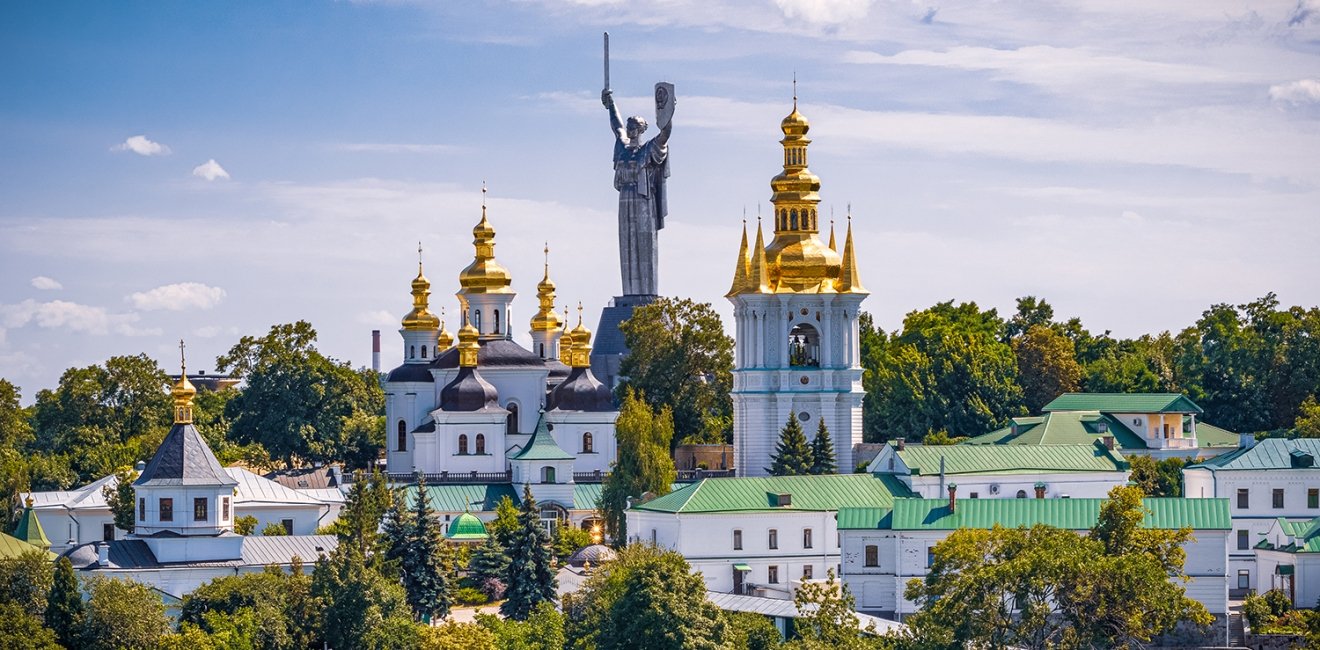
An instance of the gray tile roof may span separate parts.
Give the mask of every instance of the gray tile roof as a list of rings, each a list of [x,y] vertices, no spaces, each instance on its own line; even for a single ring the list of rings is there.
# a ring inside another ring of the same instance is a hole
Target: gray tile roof
[[[281,565],[290,564],[296,556],[306,565],[312,564],[323,554],[327,555],[337,547],[338,539],[333,535],[310,535],[306,536],[251,536],[243,538],[241,558],[232,560],[213,560],[194,562],[160,563],[145,542],[139,539],[117,540],[109,542],[109,560],[111,569],[157,569],[173,567],[227,567]],[[78,545],[64,553],[76,569],[98,569],[98,542]]]
[[[235,486],[238,482],[227,474],[199,432],[190,424],[175,424],[134,484],[140,486],[215,485]]]

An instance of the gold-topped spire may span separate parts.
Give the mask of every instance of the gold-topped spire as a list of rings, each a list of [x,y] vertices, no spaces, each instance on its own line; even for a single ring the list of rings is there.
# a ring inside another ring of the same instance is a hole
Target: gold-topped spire
[[[402,326],[405,330],[418,331],[434,330],[440,325],[439,318],[429,311],[430,282],[423,273],[422,256],[422,246],[420,241],[418,247],[418,273],[411,284],[411,291],[413,299],[413,308],[401,321]]]
[[[836,241],[835,236],[835,225],[834,220],[832,217],[830,220],[830,234],[828,246],[832,250],[837,251]],[[833,213],[833,209],[831,209],[831,218]]]
[[[836,290],[841,293],[867,293],[866,289],[862,286],[857,266],[851,230],[851,210],[849,205],[848,220],[840,275]]]
[[[441,314],[439,328],[439,332],[437,340],[437,356],[440,351],[449,349],[453,345],[454,339],[450,332],[446,329],[444,317],[445,313],[445,309],[441,306]]]
[[[772,291],[769,285],[769,271],[761,221],[758,216],[756,240],[750,258],[747,291],[753,293],[771,293]]]
[[[553,281],[548,276],[548,255],[549,251],[547,242],[544,249],[545,258],[543,279],[537,286],[537,290],[539,305],[539,310],[531,320],[531,331],[542,331],[549,332],[560,328],[561,324],[555,310],[554,304],[556,287]]]
[[[464,324],[459,330],[458,334],[459,366],[469,368],[476,367],[478,362],[478,354],[480,347],[478,343],[479,334],[478,330],[465,320]]]
[[[475,250],[474,261],[460,273],[460,295],[472,294],[511,293],[511,277],[508,271],[494,260],[495,232],[487,217],[486,194],[487,190],[483,181],[482,194],[482,209],[481,220],[473,229],[473,241]]]
[[[568,326],[569,322],[569,307],[565,304],[562,329],[562,333],[560,338],[559,357],[560,362],[566,365],[571,365],[572,358],[573,338]]]
[[[584,326],[583,319],[583,307],[580,301],[577,306],[578,314],[578,323],[571,333],[572,345],[571,357],[569,365],[574,368],[583,368],[590,367],[590,354],[591,348],[590,343],[592,335],[591,331]]]
[[[180,378],[171,391],[174,407],[174,424],[192,424],[192,401],[197,391],[187,378],[186,369],[185,344],[182,338],[179,343],[181,366]]]
[[[745,214],[744,213],[741,241],[739,250],[735,266],[735,273],[731,288],[726,296],[736,295],[746,290],[749,284],[750,270],[750,258],[748,250],[748,245]]]

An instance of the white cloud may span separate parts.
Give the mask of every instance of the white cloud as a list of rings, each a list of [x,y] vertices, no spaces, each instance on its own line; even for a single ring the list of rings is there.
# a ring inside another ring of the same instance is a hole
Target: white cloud
[[[835,24],[858,19],[866,15],[874,0],[774,0],[787,19],[800,19],[819,24]]]
[[[145,156],[165,155],[170,153],[170,148],[163,144],[153,141],[142,135],[136,135],[130,137],[124,142],[112,147],[112,151],[130,151]]]
[[[202,178],[208,181],[214,181],[219,179],[230,180],[230,174],[213,159],[209,159],[208,161],[194,168],[192,172],[192,176]]]
[[[224,289],[194,282],[185,282],[161,286],[144,292],[137,292],[127,296],[125,300],[137,308],[145,311],[162,310],[180,311],[194,309],[206,310],[216,306],[226,295]]]
[[[61,283],[51,278],[44,276],[37,276],[31,279],[31,286],[41,290],[59,290],[63,288]]]
[[[458,146],[442,144],[397,143],[345,143],[333,146],[335,149],[348,152],[385,153],[435,153],[452,152],[458,149]]]
[[[29,299],[20,303],[0,305],[0,326],[13,329],[35,323],[39,328],[58,329],[102,335],[112,332],[126,336],[159,335],[160,329],[142,329],[133,325],[141,319],[136,313],[111,314],[104,308],[59,300],[42,302]]]
[[[215,325],[207,325],[198,327],[193,330],[193,336],[197,338],[214,338],[223,334],[230,335],[234,335],[238,334],[238,328],[231,326],[226,327]]]
[[[388,327],[396,325],[401,317],[384,310],[374,310],[360,313],[357,318],[358,322],[366,325],[384,327]]]
[[[1270,86],[1269,93],[1272,100],[1297,105],[1312,103],[1320,103],[1320,80],[1314,79],[1303,79],[1289,83]]]

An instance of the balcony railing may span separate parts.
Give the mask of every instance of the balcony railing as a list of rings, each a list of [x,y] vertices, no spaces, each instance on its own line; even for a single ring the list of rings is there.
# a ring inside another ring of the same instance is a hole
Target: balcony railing
[[[601,483],[610,473],[598,470],[587,472],[573,472],[573,479],[575,483]]]
[[[494,472],[472,472],[447,472],[419,474],[415,473],[387,473],[387,479],[393,483],[414,483],[420,474],[428,484],[474,484],[497,483],[509,483],[512,479],[512,471]],[[352,482],[351,475],[345,475],[346,482]]]
[[[736,469],[715,470],[705,469],[697,469],[693,470],[677,470],[677,482],[694,482],[706,478],[713,478],[736,477]]]

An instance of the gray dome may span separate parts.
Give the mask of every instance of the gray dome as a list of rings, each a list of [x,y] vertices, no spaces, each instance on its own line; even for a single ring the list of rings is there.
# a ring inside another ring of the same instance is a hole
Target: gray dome
[[[593,544],[580,549],[573,554],[568,561],[569,565],[575,567],[582,567],[586,562],[590,562],[592,566],[598,566],[603,563],[617,559],[617,552],[613,549],[607,546],[599,544]]]
[[[607,412],[614,411],[613,396],[609,388],[596,379],[591,372],[589,367],[573,368],[569,376],[552,390],[549,397],[550,409],[572,411]]]
[[[441,392],[441,409],[448,411],[476,411],[491,407],[498,407],[498,393],[496,388],[479,375],[475,368],[464,367],[459,372],[455,379],[443,388]]]

